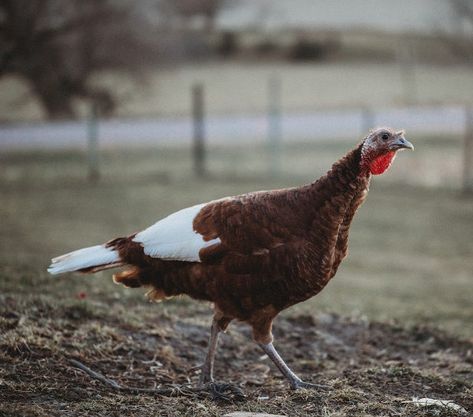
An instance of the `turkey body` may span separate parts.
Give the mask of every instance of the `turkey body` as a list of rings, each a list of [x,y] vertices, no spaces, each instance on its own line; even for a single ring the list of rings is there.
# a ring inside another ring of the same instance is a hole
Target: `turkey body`
[[[271,321],[281,310],[311,297],[320,292],[336,272],[340,263],[347,253],[349,227],[357,208],[361,205],[367,194],[370,176],[359,176],[360,148],[356,148],[336,163],[328,173],[314,183],[301,187],[279,190],[256,192],[210,202],[202,207],[193,221],[194,230],[203,236],[204,241],[219,241],[199,250],[200,262],[187,262],[159,259],[143,255],[143,247],[133,240],[134,236],[113,240],[107,245],[118,250],[122,259],[133,268],[115,276],[115,280],[131,287],[151,286],[150,297],[158,299],[184,294],[196,299],[214,302],[223,323],[236,319],[246,321],[253,325],[255,339],[262,342],[270,340]]]

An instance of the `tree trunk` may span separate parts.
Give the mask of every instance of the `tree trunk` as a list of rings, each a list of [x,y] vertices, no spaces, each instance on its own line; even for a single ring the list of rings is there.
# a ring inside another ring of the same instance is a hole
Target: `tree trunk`
[[[65,82],[54,74],[37,74],[37,73],[32,76],[28,80],[32,86],[33,90],[45,112],[48,119],[54,120],[67,119],[72,119],[76,118],[76,113],[72,105],[73,95]]]

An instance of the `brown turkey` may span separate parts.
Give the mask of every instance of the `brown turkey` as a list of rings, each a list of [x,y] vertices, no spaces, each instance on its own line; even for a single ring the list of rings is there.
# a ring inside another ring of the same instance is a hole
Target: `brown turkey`
[[[293,389],[318,386],[303,381],[287,366],[274,347],[271,329],[273,320],[279,312],[319,293],[334,275],[347,252],[349,228],[355,213],[366,197],[371,177],[386,172],[399,149],[413,149],[413,145],[404,138],[404,132],[386,128],[379,128],[370,132],[362,142],[333,165],[328,173],[309,185],[287,189],[255,192],[196,205],[174,213],[141,232],[112,240],[105,244],[82,249],[53,259],[48,271],[53,274],[75,271],[89,273],[120,266],[130,266],[126,270],[114,275],[114,281],[129,287],[148,287],[150,298],[157,300],[183,294],[199,300],[206,300],[214,303],[215,314],[212,322],[208,353],[202,368],[200,385],[213,384],[213,365],[219,332],[224,331],[233,319],[247,322],[252,328],[254,339],[287,379]]]

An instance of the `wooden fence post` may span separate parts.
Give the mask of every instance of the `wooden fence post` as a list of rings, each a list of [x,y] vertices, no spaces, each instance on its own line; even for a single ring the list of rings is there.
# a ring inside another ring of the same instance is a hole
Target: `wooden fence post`
[[[206,171],[205,164],[206,160],[205,156],[205,137],[204,114],[204,95],[203,86],[200,84],[195,84],[192,89],[192,103],[193,125],[193,150],[194,172],[199,177],[205,176]]]
[[[415,50],[411,39],[407,36],[401,36],[399,43],[399,53],[398,51],[399,59],[401,80],[404,90],[404,100],[407,105],[411,105],[417,103],[417,84],[415,56]]]
[[[465,107],[465,131],[463,151],[463,181],[462,188],[463,194],[468,195],[473,195],[473,110],[469,107]]]
[[[363,107],[361,110],[361,124],[362,130],[361,134],[364,138],[365,137],[371,129],[375,128],[375,115],[373,111],[370,107]]]
[[[273,76],[269,79],[268,88],[268,144],[270,160],[270,172],[273,177],[275,177],[279,175],[281,171],[281,142],[282,138],[281,115],[281,80],[278,76]]]
[[[87,127],[88,149],[88,180],[93,183],[97,182],[100,177],[99,162],[98,135],[98,115],[97,106],[94,102],[90,108],[89,116],[87,120]]]

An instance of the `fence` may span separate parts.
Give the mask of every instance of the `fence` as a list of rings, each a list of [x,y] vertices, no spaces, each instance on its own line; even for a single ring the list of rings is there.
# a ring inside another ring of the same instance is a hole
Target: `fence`
[[[362,137],[373,126],[387,125],[405,128],[410,135],[421,134],[464,136],[463,165],[463,180],[462,187],[465,193],[473,193],[473,109],[459,105],[407,106],[400,108],[355,108],[318,110],[281,113],[281,85],[277,77],[271,77],[268,84],[268,110],[266,114],[248,114],[217,116],[204,116],[205,92],[203,85],[195,85],[191,90],[192,117],[181,117],[153,119],[110,119],[98,121],[96,111],[92,108],[87,123],[79,121],[23,124],[0,126],[0,149],[61,148],[88,148],[88,175],[93,182],[99,178],[99,147],[124,146],[150,146],[163,145],[192,146],[194,158],[194,168],[196,175],[204,176],[205,172],[205,145],[218,144],[266,143],[269,157],[268,171],[273,175],[279,175],[281,159],[281,144],[300,141],[336,140],[349,137]]]

